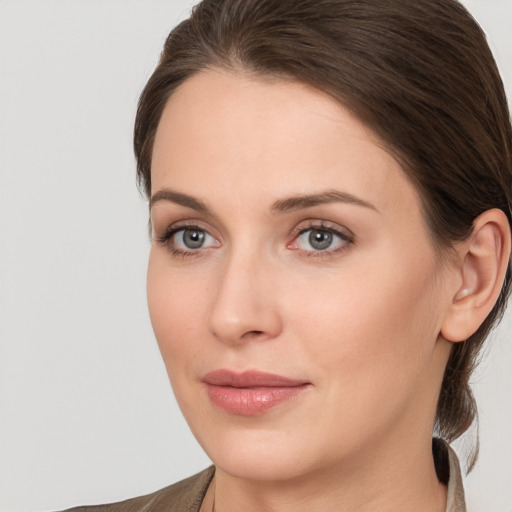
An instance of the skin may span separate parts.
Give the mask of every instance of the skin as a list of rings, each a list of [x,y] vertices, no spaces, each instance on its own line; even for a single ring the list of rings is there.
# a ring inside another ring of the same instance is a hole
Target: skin
[[[151,217],[153,237],[148,270],[148,301],[153,326],[177,400],[196,438],[216,465],[215,502],[217,511],[349,511],[445,510],[447,490],[437,481],[430,448],[436,403],[451,344],[440,335],[464,277],[455,263],[437,258],[421,211],[419,195],[397,162],[381,145],[374,134],[327,94],[291,81],[264,80],[247,74],[208,70],[189,78],[169,99],[158,128],[153,152]],[[207,372],[221,368],[239,371],[258,369],[311,383],[301,395],[258,416],[240,416],[226,413],[211,403],[201,379]],[[336,200],[275,212],[276,201],[335,190],[368,204]],[[203,230],[206,245],[192,250],[183,245],[180,232],[164,242],[168,230],[186,225]],[[307,238],[313,228],[339,231],[327,250],[315,250]],[[177,204],[168,189],[192,197],[202,204]],[[204,510],[211,510],[213,486],[205,501]]]

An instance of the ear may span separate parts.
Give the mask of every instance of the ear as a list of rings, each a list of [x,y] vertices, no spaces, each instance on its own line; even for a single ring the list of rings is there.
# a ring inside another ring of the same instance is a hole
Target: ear
[[[474,229],[469,238],[458,247],[460,266],[455,270],[459,273],[458,288],[454,294],[441,328],[441,335],[448,341],[457,342],[466,340],[479,328],[494,306],[500,294],[510,260],[511,248],[511,234],[510,227],[507,217],[501,210],[493,209],[481,214],[474,222]]]

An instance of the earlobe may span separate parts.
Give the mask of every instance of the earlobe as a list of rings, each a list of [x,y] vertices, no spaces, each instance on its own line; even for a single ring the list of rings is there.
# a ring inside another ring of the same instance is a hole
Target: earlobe
[[[501,210],[493,209],[483,213],[475,220],[472,235],[459,247],[461,265],[458,270],[461,276],[460,285],[453,296],[452,303],[449,307],[440,334],[449,341],[456,342],[463,341],[470,337],[479,327],[491,311],[499,296],[510,260],[511,244],[511,234],[510,227],[507,217]]]

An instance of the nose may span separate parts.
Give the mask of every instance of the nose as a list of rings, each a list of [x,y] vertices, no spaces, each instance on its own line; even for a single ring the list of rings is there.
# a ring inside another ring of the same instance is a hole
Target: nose
[[[223,263],[223,269],[218,280],[209,317],[209,330],[218,339],[227,344],[235,345],[240,344],[253,340],[269,340],[278,336],[282,329],[282,321],[278,305],[279,301],[275,284],[276,273],[269,262],[255,255],[241,254],[233,255]]]

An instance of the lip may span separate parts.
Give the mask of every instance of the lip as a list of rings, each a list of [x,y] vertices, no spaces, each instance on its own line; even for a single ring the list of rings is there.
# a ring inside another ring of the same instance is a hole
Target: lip
[[[202,379],[207,389],[207,393],[211,401],[219,408],[231,414],[246,416],[253,416],[261,414],[282,403],[293,399],[310,387],[312,383],[302,380],[297,380],[274,374],[255,370],[240,372],[224,369],[208,372]]]

